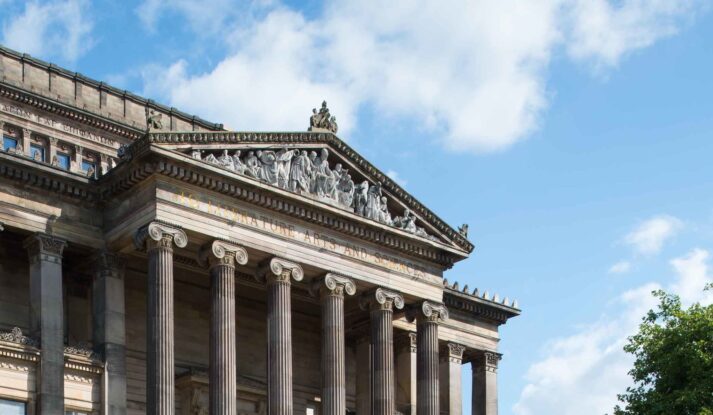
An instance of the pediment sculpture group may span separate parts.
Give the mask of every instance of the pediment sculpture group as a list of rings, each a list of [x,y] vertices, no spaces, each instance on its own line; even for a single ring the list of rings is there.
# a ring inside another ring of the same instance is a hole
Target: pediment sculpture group
[[[217,156],[211,153],[204,157],[201,150],[193,150],[192,157],[292,192],[315,197],[319,200],[384,224],[398,228],[413,234],[435,240],[435,238],[427,234],[424,229],[416,225],[416,216],[407,208],[402,215],[393,217],[389,210],[387,197],[382,194],[381,183],[371,184],[366,180],[356,184],[348,170],[338,163],[331,167],[328,160],[329,154],[327,149],[321,149],[319,154],[314,150],[303,150],[282,148],[278,150],[249,150],[244,156],[239,149],[231,155],[227,149]]]

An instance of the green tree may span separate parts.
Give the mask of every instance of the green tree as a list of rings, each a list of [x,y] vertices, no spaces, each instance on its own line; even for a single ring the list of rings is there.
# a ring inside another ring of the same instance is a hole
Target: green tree
[[[653,293],[661,301],[656,310],[650,310],[644,318],[638,333],[630,337],[624,351],[635,355],[634,367],[629,373],[633,378],[634,386],[627,388],[626,393],[617,396],[624,407],[616,406],[614,411],[615,415],[713,415],[713,305],[703,306],[698,303],[694,304],[687,309],[683,308],[679,297],[660,290]],[[707,285],[706,290],[713,290],[713,285]]]

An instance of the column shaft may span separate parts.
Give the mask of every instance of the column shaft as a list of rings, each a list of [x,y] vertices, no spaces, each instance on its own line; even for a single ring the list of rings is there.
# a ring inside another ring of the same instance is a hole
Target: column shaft
[[[210,413],[222,415],[237,415],[237,381],[235,303],[235,267],[231,264],[222,264],[211,267],[211,296],[212,304],[211,309],[210,338]]]
[[[482,352],[474,358],[471,364],[473,377],[472,382],[472,411],[473,415],[498,415],[497,387],[497,368],[498,362],[501,358],[499,354],[494,352]]]
[[[441,348],[440,363],[440,403],[441,413],[447,413],[450,415],[462,415],[462,358],[465,347],[461,345],[449,342],[445,346]]]
[[[291,320],[291,284],[288,277],[287,281],[279,281],[275,280],[268,282],[268,387],[269,415],[292,415],[293,410],[292,383],[292,347]]]
[[[356,287],[351,279],[329,272],[323,279],[317,282],[314,288],[318,288],[321,295],[322,315],[322,415],[342,415],[346,413],[346,374],[345,351],[344,308],[344,294],[353,295],[356,291]]]
[[[416,353],[417,349],[417,336],[416,332],[405,332],[395,339],[397,352],[396,361],[397,372],[396,379],[396,388],[397,410],[406,415],[416,415],[417,385],[416,379],[417,365]]]
[[[63,306],[62,269],[62,253],[66,242],[45,234],[36,234],[26,239],[24,245],[28,251],[30,262],[30,320],[32,336],[40,339],[40,356],[37,397],[39,402],[37,413],[41,415],[52,415],[64,413],[64,329]]]
[[[419,318],[417,329],[418,336],[417,345],[417,415],[439,415],[439,382],[438,323],[425,318]]]
[[[356,360],[357,365],[356,382],[356,409],[357,415],[371,415],[372,399],[371,400],[372,384],[372,357],[372,349],[369,335],[367,334],[356,341]],[[368,371],[363,369],[368,367]]]
[[[125,415],[127,410],[126,405],[126,362],[125,339],[125,311],[123,271],[120,258],[116,255],[108,252],[102,252],[95,256],[95,272],[92,289],[93,325],[93,339],[95,347],[104,357],[107,376],[106,391],[108,415]]]
[[[173,251],[169,243],[166,247],[158,245],[149,249],[148,298],[147,344],[147,406],[149,415],[172,415],[174,411],[175,394],[174,387],[175,380],[174,365],[174,316],[173,281]]]

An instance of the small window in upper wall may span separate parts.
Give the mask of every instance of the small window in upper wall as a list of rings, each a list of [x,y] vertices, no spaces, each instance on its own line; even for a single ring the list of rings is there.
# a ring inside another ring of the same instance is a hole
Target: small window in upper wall
[[[65,170],[69,170],[70,166],[70,157],[68,154],[60,153],[59,152],[56,154],[57,160],[57,167],[58,167]]]
[[[5,415],[26,415],[26,405],[24,402],[0,399],[0,414]]]
[[[30,149],[30,156],[33,160],[45,162],[45,149],[39,145],[31,144]]]
[[[12,137],[4,136],[3,137],[2,145],[3,151],[8,151],[12,149],[16,149],[18,141]]]
[[[87,160],[83,160],[82,163],[82,171],[83,171],[89,175],[88,172],[92,172],[93,173],[89,176],[96,178],[96,164],[91,161]]]

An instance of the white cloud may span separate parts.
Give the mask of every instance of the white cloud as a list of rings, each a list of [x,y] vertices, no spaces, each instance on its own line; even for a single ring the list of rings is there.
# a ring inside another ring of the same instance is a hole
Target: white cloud
[[[177,14],[184,17],[196,33],[202,35],[212,34],[226,30],[224,26],[227,20],[240,16],[240,10],[245,8],[247,2],[237,2],[233,0],[145,0],[134,10],[146,29],[153,31],[160,18],[168,14]]]
[[[628,373],[634,359],[622,350],[630,335],[636,331],[645,313],[656,305],[657,301],[650,292],[661,287],[655,283],[649,283],[621,294],[607,309],[598,321],[580,328],[574,334],[554,339],[546,345],[544,357],[530,366],[525,376],[527,383],[522,392],[519,400],[513,409],[517,415],[547,414],[552,415],[598,415],[610,413],[617,401],[616,395],[623,392],[630,383]],[[713,298],[702,291],[706,283],[712,280],[707,263],[709,252],[699,249],[694,249],[686,255],[673,259],[671,264],[675,274],[674,281],[667,286],[667,290],[680,295],[685,304],[689,304],[696,301],[711,302]]]
[[[660,215],[651,218],[641,223],[624,238],[624,243],[632,247],[637,253],[647,255],[656,254],[660,252],[665,242],[675,236],[681,229],[683,225],[682,221],[675,217],[668,215]]]
[[[357,122],[357,110],[366,105],[387,118],[412,120],[442,137],[445,147],[459,151],[488,152],[502,150],[523,139],[538,126],[548,102],[547,70],[553,50],[563,44],[574,58],[613,65],[630,50],[645,47],[657,39],[672,34],[678,17],[691,15],[693,8],[657,6],[652,16],[646,1],[626,1],[616,7],[605,1],[603,17],[595,19],[586,9],[585,1],[573,0],[487,0],[450,3],[447,7],[438,2],[393,1],[389,2],[347,0],[328,4],[313,20],[282,6],[265,6],[258,18],[245,18],[240,27],[224,35],[231,52],[207,73],[192,73],[190,63],[181,60],[161,71],[150,71],[145,78],[146,92],[165,98],[170,104],[241,129],[281,129],[304,130],[309,109],[325,98],[340,119],[340,134],[347,135]],[[163,1],[149,0],[145,4],[148,22],[157,19],[151,10],[163,7]],[[666,3],[689,4],[686,0],[670,0]]]
[[[631,269],[631,264],[629,261],[623,260],[614,264],[609,268],[608,272],[611,274],[621,274],[629,272]]]
[[[25,3],[24,11],[20,14],[15,16],[8,16],[3,22],[2,35],[3,43],[9,47],[32,55],[41,56],[46,59],[55,57],[59,57],[71,62],[75,61],[92,47],[94,43],[91,37],[93,22],[88,10],[90,4],[85,0],[66,0],[45,2],[32,1]]]

